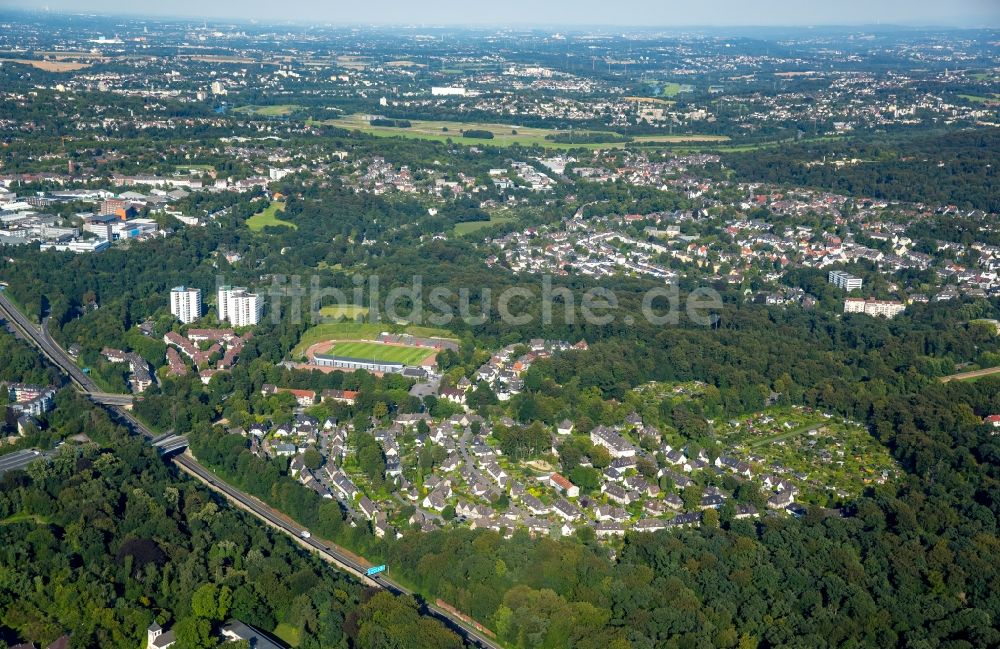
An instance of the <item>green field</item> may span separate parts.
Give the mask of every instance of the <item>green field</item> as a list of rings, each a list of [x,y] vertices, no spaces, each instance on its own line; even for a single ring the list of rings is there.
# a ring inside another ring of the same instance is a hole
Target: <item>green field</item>
[[[199,171],[214,172],[216,168],[212,165],[206,164],[187,164],[183,165],[176,165],[174,169],[181,170],[192,170]]]
[[[488,227],[513,221],[515,217],[507,215],[493,215],[489,221],[478,221],[462,222],[455,225],[454,232],[456,236],[464,236]]]
[[[274,631],[274,636],[284,641],[292,647],[298,647],[301,641],[301,629],[288,623],[279,623]]]
[[[250,229],[256,232],[261,232],[266,226],[286,226],[297,230],[297,224],[282,220],[276,216],[278,212],[283,212],[285,206],[284,202],[277,201],[272,203],[266,208],[255,214],[247,220],[247,224]]]
[[[964,94],[958,95],[965,100],[975,103],[992,104],[1000,103],[1000,97],[997,95],[987,96]]]
[[[342,319],[353,320],[359,316],[366,316],[370,310],[366,307],[362,307],[354,305],[330,305],[320,308],[320,315],[329,318],[338,318]]]
[[[391,345],[374,342],[360,341],[351,341],[347,342],[337,342],[323,354],[352,358],[388,362],[397,362],[409,365],[416,365],[431,355],[432,351],[425,348]]]
[[[472,145],[511,146],[516,144],[524,146],[538,146],[555,149],[587,148],[596,149],[623,148],[628,142],[580,144],[559,143],[548,140],[544,136],[569,132],[555,129],[516,126],[505,124],[427,120],[411,120],[410,128],[401,128],[372,126],[361,113],[323,122],[325,124],[363,132],[382,137],[405,137],[443,142],[451,139],[453,143]],[[643,144],[673,144],[689,142],[719,142],[728,140],[728,136],[706,135],[653,135],[637,137],[635,142]],[[494,135],[493,139],[464,138],[461,131],[470,129],[491,131]],[[607,133],[603,131],[573,131],[577,134]]]
[[[449,338],[453,338],[453,334],[446,330],[428,327],[395,325],[387,323],[365,323],[343,322],[316,325],[306,330],[302,335],[298,343],[292,351],[292,358],[301,358],[309,347],[317,343],[325,341],[365,339],[373,339],[385,330],[394,333],[407,333],[417,336]]]
[[[32,523],[36,525],[45,525],[49,524],[48,518],[39,515],[20,512],[0,521],[0,525],[11,525],[21,523]]]
[[[293,104],[259,106],[253,105],[243,106],[233,109],[232,113],[239,113],[265,117],[283,117],[291,114],[303,106]]]
[[[681,84],[674,82],[669,82],[664,84],[661,94],[665,97],[674,97],[680,93],[682,89]]]

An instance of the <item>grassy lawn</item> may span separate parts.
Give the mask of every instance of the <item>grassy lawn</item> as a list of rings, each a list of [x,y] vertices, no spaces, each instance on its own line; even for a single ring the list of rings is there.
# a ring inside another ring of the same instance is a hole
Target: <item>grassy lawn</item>
[[[794,429],[788,432],[753,441],[747,445],[751,448],[758,447],[764,445],[796,437],[810,431],[817,429],[821,424],[807,424]]]
[[[214,172],[215,170],[214,165],[204,164],[187,164],[183,165],[176,165],[174,169],[181,170],[190,170],[201,171]]]
[[[734,153],[749,152],[777,147],[792,142],[806,143],[815,142],[832,142],[846,139],[845,135],[839,135],[825,136],[805,137],[799,140],[788,139],[764,141],[740,144],[734,144],[723,141],[703,142],[700,146],[693,142],[685,143],[679,141],[679,145],[670,149],[677,153],[694,153],[706,151],[721,153],[726,152]]]
[[[508,215],[493,215],[489,221],[475,221],[459,223],[455,225],[454,232],[455,236],[464,236],[478,231],[491,226],[514,221],[515,217]]]
[[[682,89],[682,84],[674,82],[669,82],[664,84],[661,94],[665,97],[674,97],[680,93]]]
[[[627,142],[588,144],[577,144],[559,143],[548,140],[544,136],[569,132],[555,129],[513,126],[508,124],[480,123],[430,120],[411,120],[410,128],[401,128],[373,126],[359,113],[341,118],[325,121],[326,124],[352,130],[356,130],[382,137],[406,137],[444,142],[450,139],[455,143],[473,145],[510,146],[516,144],[527,146],[539,146],[557,149],[584,148],[604,149],[625,147]],[[727,136],[705,135],[653,135],[636,137],[636,142],[646,144],[657,143],[712,142],[729,140]],[[461,131],[470,129],[491,131],[494,135],[494,139],[464,138]],[[573,131],[577,134],[602,133],[606,131]]]
[[[280,105],[259,106],[253,105],[243,106],[233,109],[233,113],[247,114],[255,116],[270,117],[280,117],[289,115],[303,107],[295,104],[284,104]]]
[[[427,327],[395,325],[388,323],[367,323],[343,322],[315,325],[304,332],[299,342],[292,351],[292,357],[301,357],[310,346],[323,341],[370,339],[377,337],[381,332],[386,331],[397,333],[408,333],[416,336],[453,338],[453,334],[446,330]]]
[[[430,355],[431,351],[425,348],[390,345],[372,342],[356,341],[352,342],[337,342],[325,353],[329,355],[388,362],[398,362],[408,365],[418,364]]]
[[[268,207],[250,217],[247,221],[247,225],[252,231],[259,232],[268,226],[286,226],[297,230],[297,224],[282,220],[276,216],[278,212],[283,212],[285,206],[284,202],[277,201],[271,203]]]
[[[29,522],[38,525],[47,525],[49,522],[47,518],[34,514],[18,513],[0,521],[0,525],[6,525]]]
[[[942,377],[939,380],[943,383],[956,380],[959,381],[976,381],[982,378],[1000,373],[1000,366],[996,367],[986,368],[975,370],[970,370]]]
[[[431,337],[444,338],[458,341],[452,332],[444,329],[414,325],[400,325],[389,330],[395,333],[407,333],[411,335],[422,337]]]
[[[675,105],[674,101],[651,97],[629,96],[624,98],[626,101],[646,104],[651,104],[669,107]]]
[[[1000,100],[997,95],[987,96],[961,94],[960,97],[968,101],[975,103],[984,103],[991,104],[998,103]]]
[[[369,313],[369,308],[353,305],[329,305],[320,308],[320,315],[324,317],[331,318],[345,319],[353,321],[357,316],[365,316]]]
[[[291,354],[296,357],[304,354],[307,348],[317,343],[330,340],[361,338],[372,338],[388,328],[385,324],[378,323],[344,323],[320,324],[312,327],[305,331]]]
[[[301,629],[297,628],[285,622],[278,624],[273,633],[278,638],[282,640],[292,647],[297,647],[301,641]]]
[[[662,143],[666,144],[673,143],[700,142],[728,142],[730,137],[722,135],[700,134],[696,135],[651,135],[637,136],[633,138],[634,142],[643,144],[656,143]]]
[[[979,81],[989,81],[995,79],[1000,78],[1000,74],[998,74],[992,70],[987,70],[989,71],[984,71],[973,73],[968,76],[973,79]],[[44,53],[36,52],[36,55],[41,55]]]
[[[1000,372],[1000,368],[990,368],[982,373],[977,375],[960,378],[958,380],[966,382],[974,382],[979,380],[990,376],[994,376]]]
[[[83,69],[89,68],[93,64],[87,63],[27,59],[7,58],[0,58],[0,61],[15,63],[31,66],[44,71],[58,73],[77,71]]]

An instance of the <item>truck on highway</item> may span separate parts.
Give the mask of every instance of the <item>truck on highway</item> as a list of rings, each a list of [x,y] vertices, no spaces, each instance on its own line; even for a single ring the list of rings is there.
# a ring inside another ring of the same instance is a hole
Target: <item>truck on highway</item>
[[[311,533],[307,530],[302,530],[300,533],[301,538],[305,539],[309,539],[311,537]]]

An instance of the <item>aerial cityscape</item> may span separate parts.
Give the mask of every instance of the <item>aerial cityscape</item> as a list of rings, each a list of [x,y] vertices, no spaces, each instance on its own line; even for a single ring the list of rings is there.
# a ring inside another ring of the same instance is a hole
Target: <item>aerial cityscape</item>
[[[844,5],[843,16],[795,2],[773,20],[727,0],[669,15],[654,2],[533,6],[515,1],[506,14],[443,2],[344,8],[309,2],[159,6],[96,0],[80,4],[19,2],[0,8],[0,378],[7,400],[0,428],[0,648],[305,649],[779,647],[997,647],[1000,636],[1000,7],[976,0]]]

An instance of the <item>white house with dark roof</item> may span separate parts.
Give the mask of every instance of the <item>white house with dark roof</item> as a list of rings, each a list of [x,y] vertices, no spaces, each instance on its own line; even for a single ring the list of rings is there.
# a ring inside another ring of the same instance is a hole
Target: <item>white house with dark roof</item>
[[[794,502],[794,495],[791,490],[786,490],[775,494],[768,498],[767,505],[769,508],[776,509],[781,509],[786,507]]]
[[[366,496],[362,495],[358,502],[358,509],[370,520],[374,518],[377,513],[377,509],[375,503]]]
[[[614,484],[606,484],[602,486],[602,490],[606,495],[610,499],[621,504],[627,504],[632,501],[627,491],[621,486]]]
[[[573,521],[577,520],[582,516],[582,512],[574,505],[564,499],[559,499],[553,505],[553,512],[568,521]]]
[[[502,486],[505,484],[508,478],[508,474],[497,464],[494,462],[486,464],[485,469],[486,473],[497,483]]]
[[[165,649],[175,644],[176,638],[173,630],[165,631],[159,624],[154,621],[147,629],[147,642],[146,649]]]
[[[534,515],[543,515],[549,512],[549,507],[537,498],[527,493],[522,500],[525,507]]]
[[[660,519],[651,518],[638,521],[634,524],[633,529],[639,532],[654,532],[666,529],[666,521]]]
[[[594,525],[594,528],[597,538],[607,538],[613,536],[622,536],[626,532],[625,527],[623,524],[615,522],[600,522]]]

